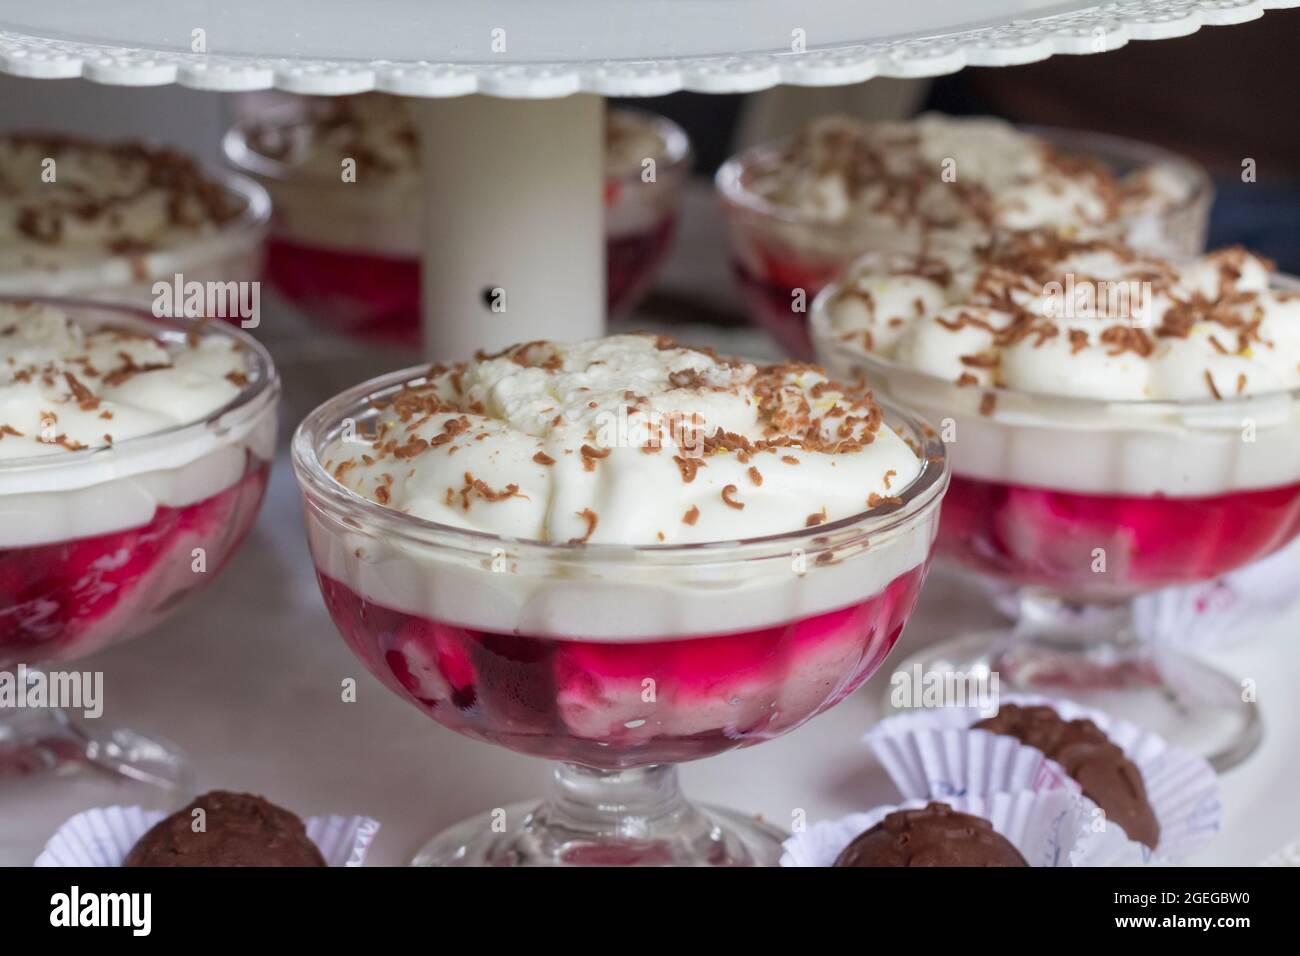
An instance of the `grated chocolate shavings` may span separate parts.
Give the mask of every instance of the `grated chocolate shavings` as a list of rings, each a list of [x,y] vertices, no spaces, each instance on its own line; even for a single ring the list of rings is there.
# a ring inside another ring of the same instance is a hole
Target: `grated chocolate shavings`
[[[704,462],[697,458],[691,458],[675,455],[672,460],[677,464],[683,483],[690,483],[695,479],[698,469],[705,466]]]
[[[92,411],[98,408],[100,403],[99,399],[71,372],[65,372],[64,377],[72,394],[80,409],[84,411]]]
[[[586,444],[581,446],[580,451],[583,461],[583,467],[586,472],[594,471],[597,461],[608,457],[611,451],[611,448],[597,449],[590,445]]]
[[[892,504],[896,505],[902,503],[902,499],[897,496],[883,496],[873,492],[868,496],[867,503],[868,508],[872,509],[885,504]]]
[[[1210,392],[1215,400],[1221,400],[1222,396],[1219,391],[1214,381],[1210,370],[1206,369],[1204,372],[1204,377]]]
[[[583,518],[586,523],[586,529],[585,534],[581,537],[569,539],[569,544],[583,544],[587,543],[597,526],[598,522],[598,517],[596,513],[589,508],[585,508],[581,511],[576,513],[578,517]]]

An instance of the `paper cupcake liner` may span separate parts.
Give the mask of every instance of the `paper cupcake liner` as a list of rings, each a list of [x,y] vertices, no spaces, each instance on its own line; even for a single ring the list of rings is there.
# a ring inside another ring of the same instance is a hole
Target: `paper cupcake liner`
[[[112,806],[87,810],[70,818],[56,831],[33,864],[38,867],[120,867],[130,851],[151,827],[169,814],[137,807]],[[378,822],[368,817],[331,815],[307,818],[304,822],[308,836],[318,847],[329,867],[349,867],[362,865],[369,847],[380,827]]]
[[[1118,828],[1111,827],[1099,832],[1092,829],[1090,808],[1065,789],[1038,792],[1024,791],[955,796],[941,800],[953,809],[989,820],[995,830],[1012,843],[1031,866],[1054,867],[1139,865],[1146,861],[1142,846],[1126,838]],[[790,867],[830,867],[851,841],[895,810],[924,807],[929,799],[911,799],[897,806],[885,806],[816,824],[784,841],[780,865]]]
[[[863,737],[905,797],[919,798],[1018,790],[1045,791],[1059,788],[1078,793],[1079,788],[1055,761],[1007,736],[968,729],[984,716],[977,707],[956,707],[917,711],[886,718]],[[1028,695],[1003,695],[1000,704],[1049,705],[1065,719],[1091,719],[1138,767],[1161,832],[1155,855],[1168,860],[1183,859],[1205,845],[1221,828],[1222,808],[1217,777],[1207,761],[1134,724],[1068,701]],[[1038,767],[1024,749],[1039,755],[1044,763]],[[989,739],[1007,739],[1011,744],[989,743]]]
[[[1245,644],[1270,630],[1266,625],[1296,605],[1300,591],[1300,542],[1296,542],[1263,559],[1218,579],[1160,591],[1137,598],[1134,603],[1135,625],[1140,636],[1158,645],[1181,648],[1212,649]]]
[[[905,799],[934,798],[1026,790],[1036,792],[1064,789],[1078,795],[1080,788],[1055,761],[1049,760],[1042,752],[1006,735],[970,732],[966,727],[920,727],[900,733],[873,733],[866,737],[873,751]]]

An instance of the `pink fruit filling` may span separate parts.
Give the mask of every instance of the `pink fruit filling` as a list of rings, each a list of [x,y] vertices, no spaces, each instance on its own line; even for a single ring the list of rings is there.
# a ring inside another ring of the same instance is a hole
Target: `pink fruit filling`
[[[269,465],[259,461],[234,485],[206,499],[181,507],[158,507],[148,524],[112,533],[47,544],[0,549],[0,666],[76,658],[123,637],[145,630],[176,605],[182,596],[214,578],[252,525],[265,489]]]
[[[321,325],[336,333],[394,345],[418,346],[420,330],[420,261],[415,258],[382,256],[352,251],[340,251],[273,238],[267,243],[266,279],[286,298]]]
[[[900,576],[880,592],[849,607],[760,630],[678,639],[623,641],[558,639],[469,629],[419,617],[376,604],[321,572],[317,577],[335,625],[368,669],[389,687],[450,728],[528,754],[612,769],[699,758],[756,742],[790,730],[851,693],[879,667],[898,638],[916,601],[926,569],[922,565]]]
[[[939,552],[979,571],[1022,584],[1046,587],[1068,596],[1123,596],[1175,585],[1213,579],[1275,551],[1300,534],[1300,484],[1202,497],[1091,495],[979,480],[954,475],[942,506]]]
[[[733,268],[752,317],[770,334],[787,353],[800,360],[813,361],[814,353],[808,326],[808,316],[813,299],[837,274],[844,262],[802,262],[764,252],[760,271],[737,260],[733,262]]]
[[[607,307],[610,314],[617,314],[629,310],[636,305],[647,291],[670,249],[676,226],[676,216],[669,215],[648,230],[607,238],[606,248],[607,292]]]
[[[267,244],[266,279],[288,300],[325,328],[340,334],[401,347],[419,347],[421,338],[420,262],[418,258],[382,256],[356,251],[341,251],[272,238]],[[646,291],[668,251],[675,231],[675,217],[669,216],[647,230],[611,238],[607,242],[607,302],[610,313],[631,309]]]

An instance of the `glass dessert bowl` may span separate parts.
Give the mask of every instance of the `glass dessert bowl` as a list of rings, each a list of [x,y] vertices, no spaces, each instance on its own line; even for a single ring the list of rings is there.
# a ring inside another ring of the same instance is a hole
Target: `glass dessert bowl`
[[[337,332],[406,347],[418,347],[421,335],[419,158],[416,137],[402,98],[381,94],[302,100],[281,104],[238,120],[223,139],[227,161],[264,184],[274,200],[275,214],[268,250],[267,277],[277,290],[314,320]],[[672,245],[683,188],[690,169],[690,148],[685,133],[668,119],[622,108],[607,112],[605,202],[608,309],[613,314],[629,311],[644,295]],[[353,160],[355,173],[350,182],[342,182],[343,162]]]
[[[358,386],[320,407],[301,424],[293,443],[294,466],[303,489],[308,536],[325,602],[346,643],[385,686],[443,725],[471,737],[558,762],[553,792],[543,803],[506,808],[503,831],[490,814],[464,822],[431,841],[415,859],[427,865],[775,864],[782,837],[775,829],[733,811],[692,806],[679,793],[674,763],[748,746],[790,731],[849,694],[878,668],[900,635],[925,575],[947,475],[942,445],[925,424],[858,391],[838,399],[868,415],[839,424],[872,442],[812,440],[807,414],[784,419],[777,403],[828,394],[810,367],[756,370],[639,335],[566,345],[537,343],[465,366],[401,371]],[[773,429],[765,439],[743,437],[764,418]]]
[[[1002,250],[962,264],[962,253],[925,257],[868,254],[816,299],[811,324],[820,357],[836,375],[865,372],[889,394],[939,423],[955,472],[943,508],[938,553],[994,582],[1017,589],[1019,613],[1011,631],[971,633],[933,647],[902,665],[968,673],[998,672],[1003,690],[1070,697],[1138,723],[1204,755],[1221,770],[1249,756],[1262,730],[1249,686],[1173,648],[1147,645],[1135,638],[1130,599],[1156,589],[1210,580],[1271,554],[1300,536],[1300,284],[1242,250],[1226,250],[1178,265],[1114,244],[1063,241],[1041,236],[1006,238]],[[1133,293],[1146,304],[1107,315],[1059,312],[1081,289],[1119,286],[1139,276]],[[1060,301],[1054,275],[1076,291]]]
[[[915,252],[932,241],[978,245],[995,232],[1053,228],[1068,236],[1086,234],[1125,240],[1142,249],[1169,256],[1194,256],[1204,250],[1213,187],[1205,170],[1189,160],[1147,144],[1116,137],[1063,129],[1017,128],[992,118],[956,119],[928,113],[912,121],[868,124],[837,116],[816,120],[793,140],[759,145],[730,158],[719,170],[715,181],[727,216],[733,268],[755,322],[767,330],[790,355],[808,360],[813,354],[807,317],[814,296],[859,255],[872,251]]]
[[[169,149],[136,143],[101,143],[57,134],[0,134],[0,295],[77,296],[145,304],[155,300],[154,282],[174,282],[178,273],[187,282],[240,282],[257,280],[261,270],[264,240],[271,216],[270,197],[255,181],[231,172],[207,172],[186,156]]]
[[[36,670],[72,661],[148,630],[219,573],[253,523],[265,489],[275,438],[279,382],[269,356],[252,338],[231,326],[157,319],[135,308],[68,300],[0,301],[0,667],[34,683],[45,680]],[[163,786],[183,786],[184,761],[165,744],[99,718],[82,722],[53,706],[0,710],[0,777],[82,764]]]

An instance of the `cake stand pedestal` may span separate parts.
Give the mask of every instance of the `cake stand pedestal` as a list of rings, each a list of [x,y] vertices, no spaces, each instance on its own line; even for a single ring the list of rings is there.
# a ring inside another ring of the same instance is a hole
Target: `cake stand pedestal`
[[[424,335],[427,354],[438,360],[470,358],[478,348],[492,353],[512,344],[542,338],[574,340],[599,336],[604,330],[605,279],[602,194],[604,101],[598,96],[579,94],[564,98],[530,102],[478,96],[412,101],[425,149],[421,149],[426,226],[433,231],[424,241],[422,274]]]

